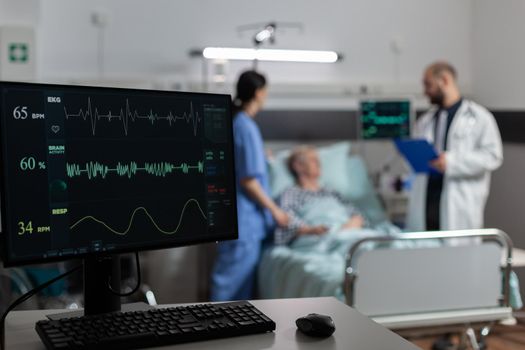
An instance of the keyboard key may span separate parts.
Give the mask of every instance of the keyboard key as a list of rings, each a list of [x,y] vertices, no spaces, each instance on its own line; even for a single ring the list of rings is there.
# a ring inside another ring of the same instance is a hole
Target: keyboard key
[[[149,340],[154,339],[156,338],[154,333],[144,333],[142,334],[135,334],[131,335],[117,336],[109,338],[103,338],[99,339],[98,343],[102,346],[108,346],[114,344],[116,345],[120,343],[121,344],[125,343],[132,344],[133,342]]]

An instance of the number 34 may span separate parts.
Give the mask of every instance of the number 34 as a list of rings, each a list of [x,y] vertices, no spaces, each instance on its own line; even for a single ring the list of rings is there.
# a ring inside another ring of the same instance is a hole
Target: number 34
[[[21,221],[17,223],[19,228],[18,233],[18,235],[23,235],[26,233],[33,233],[32,221],[30,221],[26,224],[25,222]]]

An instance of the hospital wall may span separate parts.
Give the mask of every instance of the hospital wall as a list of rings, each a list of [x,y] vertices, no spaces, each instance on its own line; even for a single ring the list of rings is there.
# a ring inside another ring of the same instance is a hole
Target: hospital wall
[[[472,62],[473,92],[477,99],[490,108],[497,109],[521,111],[525,110],[525,88],[523,84],[525,80],[525,46],[522,39],[525,35],[525,26],[523,22],[523,17],[525,13],[525,2],[521,0],[509,0],[501,1],[479,0],[473,2],[473,13],[472,22],[473,26],[472,55]]]
[[[175,83],[184,88],[188,82],[200,81],[202,77],[202,62],[198,59],[189,60],[188,51],[207,46],[225,46],[248,47],[252,45],[251,32],[238,33],[236,28],[241,25],[273,21],[298,22],[304,26],[302,31],[283,28],[278,32],[275,48],[334,49],[343,54],[344,60],[338,64],[326,65],[282,63],[261,63],[259,68],[270,77],[272,84],[312,83],[318,86],[323,84],[366,84],[384,86],[406,85],[419,92],[420,75],[424,65],[438,57],[450,59],[462,71],[462,83],[470,85],[470,54],[471,0],[458,1],[402,0],[393,2],[388,0],[329,0],[325,1],[309,0],[266,1],[260,4],[239,0],[218,1],[122,0],[103,1],[61,0],[0,0],[6,8],[21,7],[25,2],[27,10],[36,18],[26,21],[37,27],[38,57],[38,79],[43,81],[92,80],[98,79],[136,81],[155,81],[158,85]],[[225,69],[227,84],[234,80],[240,70],[252,66],[246,62],[229,64]],[[92,24],[91,16],[94,12],[106,15],[108,22],[102,33]],[[100,35],[103,36],[103,77],[100,76],[98,49]],[[9,22],[16,16],[26,16],[10,10]],[[443,18],[447,18],[447,25],[443,27]],[[396,55],[392,47],[399,47]],[[0,14],[0,23],[5,19]]]
[[[525,26],[523,22],[523,14],[525,14],[525,2],[521,0],[508,0],[502,1],[478,0],[473,2],[472,31],[473,35],[472,48],[472,82],[473,94],[477,100],[496,112],[504,140],[504,164],[493,174],[490,198],[486,210],[486,225],[503,229],[510,234],[515,245],[521,248],[525,247],[525,219],[524,215],[525,189],[523,185],[523,174],[525,170],[525,88],[523,84],[525,80],[525,46],[522,41],[525,34]],[[521,292],[525,295],[525,267],[515,269],[521,281]]]
[[[523,249],[525,246],[525,217],[524,213],[525,191],[525,186],[523,186],[523,178],[525,162],[525,144],[521,143],[504,143],[504,161],[502,167],[493,173],[491,190],[485,213],[486,226],[498,228],[503,230],[511,236],[514,246]],[[525,267],[518,267],[514,269],[520,281],[520,286],[521,294],[525,296]]]
[[[9,0],[0,0],[0,25],[38,25],[40,10],[40,0],[19,0],[15,1]]]

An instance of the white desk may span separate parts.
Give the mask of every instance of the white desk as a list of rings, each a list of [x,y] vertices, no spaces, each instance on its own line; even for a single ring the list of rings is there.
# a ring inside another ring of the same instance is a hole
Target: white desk
[[[251,301],[255,306],[275,321],[277,326],[275,332],[262,334],[183,344],[161,348],[186,349],[240,350],[255,349],[321,349],[325,350],[334,349],[347,350],[351,349],[396,350],[409,350],[418,348],[394,333],[375,323],[348,306],[331,297],[314,298],[262,300]],[[11,350],[19,350],[45,349],[34,329],[35,321],[45,318],[45,315],[59,310],[38,310],[36,311],[16,311],[11,313],[7,319],[6,328],[7,348]],[[310,338],[296,331],[295,320],[299,317],[310,313],[318,313],[330,315],[334,320],[336,327],[335,333],[330,338]]]

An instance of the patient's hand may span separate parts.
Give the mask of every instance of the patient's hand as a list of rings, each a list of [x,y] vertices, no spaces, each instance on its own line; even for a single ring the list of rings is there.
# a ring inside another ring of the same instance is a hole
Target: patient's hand
[[[354,215],[340,228],[343,229],[347,229],[358,228],[362,228],[364,225],[364,218],[360,215]]]
[[[319,226],[303,226],[297,229],[297,233],[300,235],[321,235],[327,232],[328,231],[328,227],[321,225],[317,225]]]
[[[277,207],[272,211],[272,215],[278,226],[282,227],[286,227],[289,223],[289,219],[290,221],[288,214],[280,208]]]

